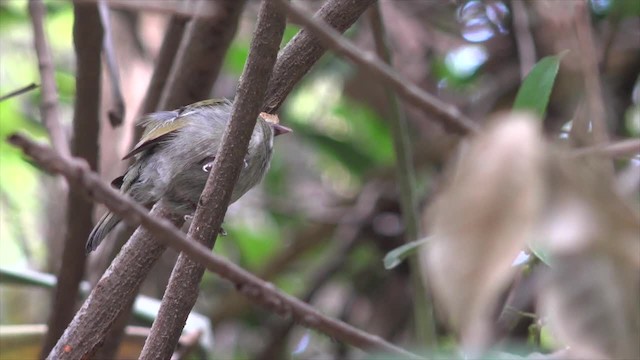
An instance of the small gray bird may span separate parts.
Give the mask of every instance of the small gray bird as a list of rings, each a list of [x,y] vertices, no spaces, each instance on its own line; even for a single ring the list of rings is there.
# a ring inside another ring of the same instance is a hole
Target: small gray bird
[[[162,111],[146,115],[140,121],[145,130],[139,143],[122,160],[134,157],[135,160],[124,175],[115,179],[111,184],[146,207],[150,207],[162,198],[172,211],[179,216],[189,215],[195,211],[200,195],[203,190],[227,125],[230,119],[232,108],[232,101],[215,99],[198,102],[172,111]],[[274,136],[287,133],[291,130],[275,122],[266,121],[262,114],[258,118],[252,135],[242,169],[232,194],[231,203],[237,200],[260,181],[268,169],[271,159]],[[95,250],[102,240],[121,220],[112,213],[108,211],[98,222],[89,236],[86,246],[87,253]]]

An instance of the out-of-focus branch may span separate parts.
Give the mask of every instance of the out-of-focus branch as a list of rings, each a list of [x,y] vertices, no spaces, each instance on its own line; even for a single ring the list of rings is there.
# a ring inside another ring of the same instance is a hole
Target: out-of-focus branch
[[[418,199],[413,161],[411,138],[408,121],[401,104],[393,89],[385,87],[384,92],[390,111],[390,122],[396,158],[396,174],[400,195],[400,202],[405,232],[405,242],[417,241],[422,234],[417,214],[418,208]],[[410,258],[412,284],[414,292],[413,306],[415,313],[416,336],[419,343],[430,347],[436,345],[436,337],[435,320],[431,298],[420,272],[420,264],[417,257]],[[370,9],[370,17],[376,51],[378,55],[388,66],[392,67],[392,55],[387,42],[383,21],[377,4]]]
[[[525,2],[522,0],[512,0],[511,4],[513,12],[514,31],[519,58],[521,79],[523,79],[533,67],[536,61],[536,51],[533,36],[531,32],[529,19]]]
[[[148,86],[146,94],[141,107],[141,114],[146,114],[154,112],[158,109],[158,105],[174,62],[176,54],[181,42],[188,19],[183,17],[176,16],[172,16],[168,23],[162,45],[158,55],[151,79]],[[133,141],[134,144],[142,137],[143,127],[137,127]]]
[[[171,360],[183,360],[187,359],[193,350],[197,347],[202,336],[202,330],[197,330],[190,333],[186,334],[181,337],[179,342],[180,346],[178,350],[172,355]]]
[[[585,114],[585,119],[590,122],[592,130],[593,140],[594,144],[601,144],[609,141],[609,137],[606,119],[606,110],[602,93],[602,86],[600,76],[598,54],[592,32],[591,20],[589,6],[587,1],[579,1],[574,4],[574,22],[577,40],[577,46],[580,52],[581,65],[581,69],[584,80],[584,86],[586,97],[586,101],[585,106],[587,110]]]
[[[172,67],[179,45],[184,33],[185,26],[187,23],[187,19],[174,16],[170,19],[166,29],[162,45],[158,55],[157,61],[142,106],[142,115],[156,111],[164,88]]]
[[[36,51],[41,79],[41,102],[40,106],[41,120],[48,133],[54,149],[64,156],[69,157],[71,153],[65,129],[60,122],[58,108],[58,95],[55,80],[55,69],[44,29],[44,20],[45,8],[41,0],[29,1],[28,6],[33,26],[34,38],[34,46]],[[68,185],[61,177],[56,177],[49,184],[54,202],[56,211],[48,213],[46,237],[49,248],[47,255],[50,271],[58,271],[60,251],[65,241],[66,229],[64,225],[67,213],[67,203]],[[46,206],[52,206],[49,202]]]
[[[338,55],[348,59],[387,85],[392,87],[395,91],[407,101],[427,112],[435,114],[445,128],[464,134],[479,132],[479,126],[453,105],[445,103],[421,89],[410,80],[395,72],[392,68],[376,58],[374,54],[369,53],[358,48],[339,33],[320,20],[313,18],[308,12],[290,4],[285,0],[278,0],[279,6],[295,21],[301,24],[324,44]]]
[[[195,5],[198,12],[216,14],[211,18],[196,18],[189,23],[180,46],[176,60],[172,68],[158,106],[160,110],[174,109],[207,98],[216,79],[223,62],[225,53],[235,34],[239,18],[246,0],[220,0],[216,1],[200,0]]]
[[[70,150],[68,144],[66,135],[59,119],[58,104],[58,94],[54,76],[55,72],[54,66],[44,28],[44,19],[45,7],[41,0],[31,0],[28,5],[34,33],[34,46],[37,54],[39,67],[40,71],[42,91],[41,110],[42,121],[47,130],[54,149],[64,156],[70,157]]]
[[[135,296],[135,288],[150,266],[149,258],[158,259],[166,243],[183,252],[199,263],[204,264],[207,269],[232,282],[240,292],[256,303],[282,316],[291,317],[301,324],[322,332],[333,338],[364,350],[376,350],[416,358],[420,357],[385,341],[379,337],[357,329],[347,324],[326,316],[307,304],[285,293],[224,258],[211,253],[209,249],[189,239],[177,228],[162,217],[170,216],[162,204],[157,204],[149,214],[144,207],[112,188],[101,180],[98,175],[90,171],[85,161],[74,158],[63,158],[46,145],[39,144],[22,135],[14,134],[7,141],[20,148],[40,166],[49,172],[62,174],[80,189],[84,189],[91,198],[104,204],[115,214],[122,218],[130,225],[143,225],[146,230],[139,228],[100,281],[48,358],[78,359],[89,353],[77,350],[90,351],[104,337],[98,333],[108,328],[115,317],[111,314],[124,306],[123,297]],[[121,273],[126,269],[126,277]]]
[[[20,95],[35,89],[39,86],[38,85],[34,83],[33,83],[21,88],[20,88],[0,97],[0,102]]]
[[[74,107],[72,150],[73,155],[85,159],[92,169],[96,169],[98,160],[98,146],[101,70],[101,44],[103,32],[99,19],[97,7],[93,4],[74,6],[74,44],[77,60],[77,72],[76,81],[77,95]],[[68,195],[67,234],[62,254],[61,266],[57,276],[59,280],[55,288],[47,332],[41,355],[43,359],[54,346],[74,316],[80,283],[83,277],[86,260],[84,244],[92,228],[93,203],[72,190]]]
[[[166,0],[154,2],[147,0],[106,0],[109,7],[115,9],[119,9],[133,11],[149,12],[153,13],[170,15],[182,19],[187,20],[191,18],[197,18],[202,19],[215,17],[216,11],[195,11],[190,7],[186,9],[184,5],[187,1],[177,0]],[[104,0],[72,0],[76,3],[95,3]]]
[[[112,107],[108,112],[108,118],[112,127],[116,127],[122,125],[125,115],[125,106],[121,90],[121,85],[115,51],[113,44],[112,37],[111,23],[108,6],[104,0],[98,0],[98,8],[100,19],[103,29],[103,33],[102,46],[104,50],[105,60],[107,72],[110,82]]]
[[[574,149],[570,154],[572,156],[579,157],[593,155],[602,155],[614,158],[627,158],[640,153],[640,139],[630,139],[606,144],[601,144],[593,146]]]
[[[276,58],[286,22],[285,15],[275,8],[275,0],[263,0],[261,6],[247,62],[239,85],[230,120],[223,137],[206,185],[201,195],[188,236],[209,248],[213,248],[240,172],[264,97]],[[139,359],[158,359],[170,357],[174,350],[188,315],[197,300],[199,285],[205,269],[201,264],[195,262],[186,255],[181,253],[174,268],[157,317],[152,327],[150,334]]]
[[[278,57],[269,85],[263,111],[273,114],[277,111],[293,88],[327,50],[324,45],[308,30],[302,28],[286,46]],[[313,17],[320,19],[340,33],[346,31],[375,0],[328,0]]]

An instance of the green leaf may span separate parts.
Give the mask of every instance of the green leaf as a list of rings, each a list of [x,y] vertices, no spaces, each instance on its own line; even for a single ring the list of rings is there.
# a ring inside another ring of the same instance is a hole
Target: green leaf
[[[525,78],[517,94],[513,107],[514,110],[521,110],[530,111],[542,119],[546,112],[551,92],[558,72],[560,61],[567,51],[564,51],[557,55],[545,57],[537,63]]]
[[[430,236],[422,239],[410,242],[399,247],[389,252],[385,257],[383,261],[385,269],[389,270],[394,268],[400,264],[405,258],[414,253],[418,247],[425,244],[431,240]]]

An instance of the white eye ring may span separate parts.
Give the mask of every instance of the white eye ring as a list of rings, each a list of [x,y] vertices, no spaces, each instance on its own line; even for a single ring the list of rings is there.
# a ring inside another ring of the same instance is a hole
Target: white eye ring
[[[203,165],[202,170],[207,173],[211,171],[213,164],[213,162],[210,162]]]

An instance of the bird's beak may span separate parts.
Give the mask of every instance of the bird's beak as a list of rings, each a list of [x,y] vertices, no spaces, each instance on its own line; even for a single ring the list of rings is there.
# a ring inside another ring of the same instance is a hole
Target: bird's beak
[[[274,132],[274,136],[276,136],[289,133],[293,130],[289,128],[279,124],[270,123],[271,126]]]

